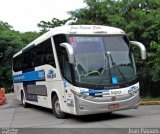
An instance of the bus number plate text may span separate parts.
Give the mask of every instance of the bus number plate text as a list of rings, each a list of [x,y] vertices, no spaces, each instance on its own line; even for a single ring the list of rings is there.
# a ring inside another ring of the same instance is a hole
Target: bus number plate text
[[[119,108],[119,104],[110,104],[109,106],[108,104],[108,109],[112,109]]]

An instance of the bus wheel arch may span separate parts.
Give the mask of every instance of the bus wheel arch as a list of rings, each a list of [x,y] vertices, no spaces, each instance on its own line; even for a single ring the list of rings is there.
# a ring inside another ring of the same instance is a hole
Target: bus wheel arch
[[[54,90],[51,95],[52,111],[53,113],[57,118],[62,119],[64,119],[66,115],[66,113],[62,112],[60,106],[59,98],[56,92]]]

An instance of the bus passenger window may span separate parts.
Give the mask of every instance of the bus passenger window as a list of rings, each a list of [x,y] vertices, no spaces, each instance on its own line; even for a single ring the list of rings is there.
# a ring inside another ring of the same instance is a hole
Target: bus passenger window
[[[54,56],[51,42],[51,41],[50,37],[49,39],[43,42],[36,46],[36,66],[39,66],[47,64],[51,65],[55,68],[56,68]]]

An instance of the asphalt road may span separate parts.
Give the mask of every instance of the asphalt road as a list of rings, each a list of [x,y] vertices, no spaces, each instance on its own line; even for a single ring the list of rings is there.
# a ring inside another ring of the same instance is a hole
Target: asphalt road
[[[112,128],[112,129],[107,129],[108,131],[111,130],[112,132],[114,127],[115,128],[160,128],[160,105],[153,105],[141,106],[137,109],[126,110],[124,111],[115,112],[109,115],[110,114],[101,114],[82,116],[74,116],[70,115],[65,119],[58,119],[53,115],[51,110],[35,106],[30,106],[30,108],[23,108],[16,100],[13,95],[14,94],[8,94],[7,97],[7,104],[0,106],[0,128],[81,128],[80,131],[83,128],[94,128],[92,131],[95,132],[95,128]],[[89,134],[89,132],[87,129],[88,133]],[[123,129],[122,132],[123,134]]]

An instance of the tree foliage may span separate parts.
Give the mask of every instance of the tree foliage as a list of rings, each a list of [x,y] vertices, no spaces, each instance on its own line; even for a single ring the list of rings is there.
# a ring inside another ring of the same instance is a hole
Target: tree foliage
[[[148,64],[148,65],[152,68],[150,69],[155,71],[151,71],[152,79],[155,83],[156,82],[160,81],[160,34],[158,37],[158,42],[152,41],[151,44],[151,48],[148,54],[149,59]]]
[[[41,22],[36,25],[41,29],[39,30],[43,33],[46,32],[52,28],[60,26],[65,24],[70,18],[68,19],[58,20],[60,19],[54,18],[50,21],[39,21]]]
[[[7,23],[3,23],[5,22],[0,21],[0,50],[2,50],[4,51],[4,55],[3,58],[0,59],[0,87],[2,86],[8,88],[10,88],[12,83],[12,59],[13,55],[26,45],[31,41],[39,36],[39,34],[35,32],[31,33],[33,32],[22,33],[12,30],[12,27]]]
[[[21,39],[23,43],[23,44],[27,44],[31,42],[35,39],[41,35],[41,33],[35,32],[26,32],[24,33],[20,33]]]

